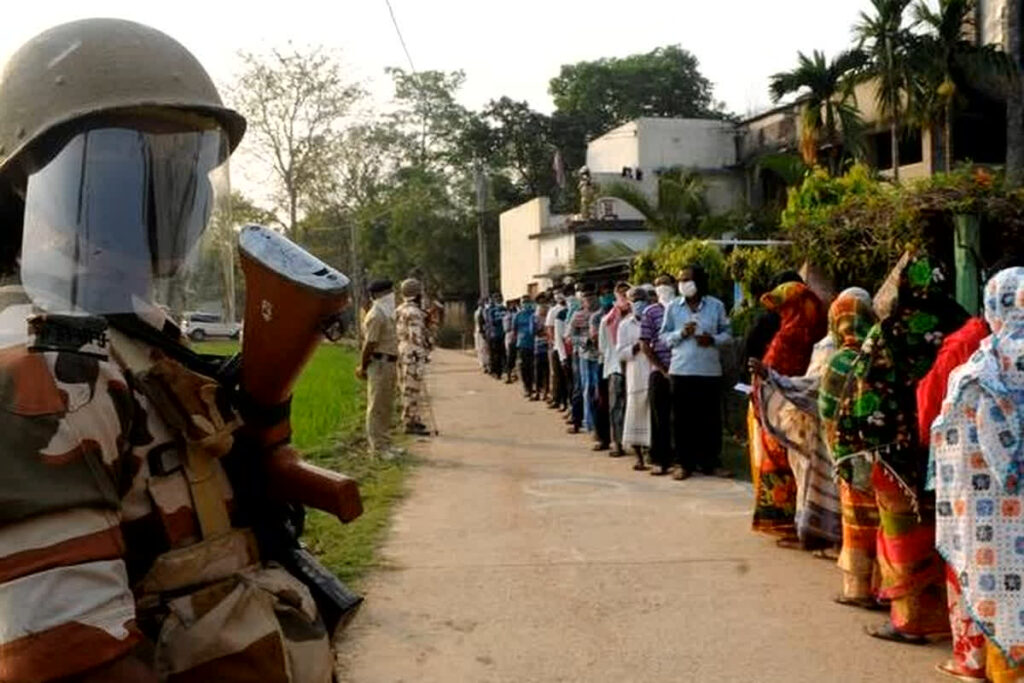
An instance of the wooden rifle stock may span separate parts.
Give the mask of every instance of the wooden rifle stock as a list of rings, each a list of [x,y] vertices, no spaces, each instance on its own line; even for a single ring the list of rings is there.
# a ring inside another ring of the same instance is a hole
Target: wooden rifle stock
[[[329,470],[302,462],[297,452],[287,445],[291,435],[289,403],[293,386],[324,334],[338,325],[340,313],[348,303],[348,278],[277,233],[260,226],[246,226],[239,235],[239,249],[247,290],[243,336],[240,386],[248,409],[246,429],[267,452],[265,459],[265,473],[271,488],[270,495],[280,502],[298,503],[333,514],[343,522],[350,522],[361,514],[362,506],[357,484],[354,480]]]

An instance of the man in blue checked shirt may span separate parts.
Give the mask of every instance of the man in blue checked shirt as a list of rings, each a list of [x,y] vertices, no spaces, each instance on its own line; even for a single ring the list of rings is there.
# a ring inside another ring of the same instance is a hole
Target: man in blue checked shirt
[[[694,265],[682,270],[679,275],[679,296],[666,307],[660,338],[671,350],[670,375],[675,437],[675,458],[680,468],[674,477],[678,480],[688,479],[695,470],[723,478],[733,475],[720,464],[722,439],[721,392],[722,371],[720,347],[731,340],[730,324],[723,302],[708,294],[708,277],[702,267]]]

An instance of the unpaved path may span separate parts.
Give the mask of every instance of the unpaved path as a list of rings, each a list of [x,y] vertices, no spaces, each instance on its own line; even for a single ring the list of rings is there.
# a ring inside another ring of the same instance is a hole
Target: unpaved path
[[[496,681],[521,682],[548,681],[908,682],[939,680],[932,667],[948,654],[948,645],[919,648],[879,642],[862,633],[880,617],[832,604],[839,578],[834,564],[781,548],[748,530],[752,496],[749,485],[698,477],[682,483],[632,472],[629,462],[591,453],[586,438],[567,435],[560,419],[541,404],[524,402],[518,390],[483,376],[470,356],[438,351],[430,369],[430,388],[442,436],[414,447],[426,460],[411,478],[411,495],[401,504],[383,551],[385,567],[374,572],[365,586],[368,601],[340,643],[344,678],[355,683]]]

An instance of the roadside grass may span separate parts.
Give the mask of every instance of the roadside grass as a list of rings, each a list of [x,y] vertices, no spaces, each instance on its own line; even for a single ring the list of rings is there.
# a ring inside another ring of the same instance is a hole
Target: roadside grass
[[[363,433],[365,402],[365,385],[353,376],[359,353],[351,345],[325,343],[318,348],[296,384],[292,401],[293,444],[301,451],[307,461],[344,474],[358,481],[364,509],[363,516],[344,526],[332,516],[316,510],[308,510],[303,540],[325,565],[347,583],[357,583],[377,561],[377,550],[387,531],[394,506],[404,496],[406,477],[413,463],[409,458],[384,463],[368,454]],[[199,353],[234,354],[239,347],[236,342],[218,341],[194,345]]]

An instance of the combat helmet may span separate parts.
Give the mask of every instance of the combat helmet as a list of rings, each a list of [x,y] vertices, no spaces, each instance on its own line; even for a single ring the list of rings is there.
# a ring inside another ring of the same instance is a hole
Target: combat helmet
[[[164,107],[180,109],[210,116],[223,127],[232,151],[241,140],[246,126],[245,119],[238,113],[224,106],[213,82],[197,59],[181,44],[169,36],[148,26],[121,19],[98,18],[75,21],[51,28],[31,39],[11,56],[0,75],[0,174],[4,174],[29,146],[64,125],[93,114],[144,107]]]
[[[414,278],[410,278],[403,281],[400,286],[400,290],[401,294],[404,299],[410,299],[421,296],[423,292],[422,282]]]

